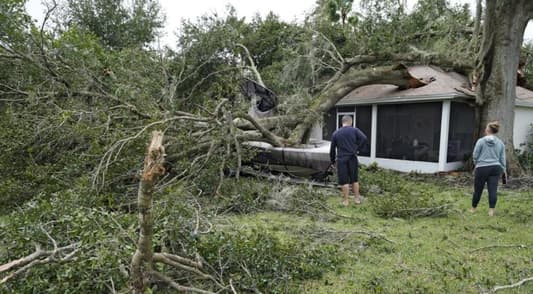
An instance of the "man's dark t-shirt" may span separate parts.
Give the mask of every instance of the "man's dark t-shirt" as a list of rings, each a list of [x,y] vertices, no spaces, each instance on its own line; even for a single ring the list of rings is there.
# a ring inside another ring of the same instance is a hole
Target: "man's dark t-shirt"
[[[344,126],[334,132],[331,140],[330,159],[332,163],[338,160],[348,159],[352,157],[356,157],[358,151],[367,141],[367,136],[361,131],[357,128],[352,127],[348,126]],[[336,152],[338,149],[338,153]]]

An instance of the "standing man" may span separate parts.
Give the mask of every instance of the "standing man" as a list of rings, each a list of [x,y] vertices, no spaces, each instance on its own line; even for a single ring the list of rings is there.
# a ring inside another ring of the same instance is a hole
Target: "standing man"
[[[351,184],[355,198],[355,203],[360,205],[361,201],[359,192],[358,173],[358,162],[357,155],[358,151],[367,141],[367,137],[362,131],[357,128],[352,127],[352,117],[347,115],[342,117],[342,127],[335,131],[332,136],[330,152],[330,162],[337,165],[338,182],[342,187],[343,196],[344,198],[343,203],[345,207],[349,205],[349,188]]]

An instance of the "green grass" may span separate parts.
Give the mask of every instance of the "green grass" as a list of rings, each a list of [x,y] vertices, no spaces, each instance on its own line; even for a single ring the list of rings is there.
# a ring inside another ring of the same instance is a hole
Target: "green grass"
[[[341,196],[334,191],[328,192],[327,205],[337,214],[345,217],[329,218],[278,212],[264,212],[226,217],[220,229],[259,227],[273,232],[286,239],[303,238],[312,244],[328,243],[338,245],[342,264],[336,268],[326,269],[323,278],[300,285],[301,291],[308,293],[479,293],[495,286],[511,284],[533,275],[533,215],[530,211],[532,195],[529,191],[500,191],[495,217],[489,217],[486,191],[475,215],[469,212],[471,198],[469,188],[453,188],[438,184],[432,184],[439,191],[434,198],[453,200],[453,212],[446,217],[405,219],[392,218],[386,219],[378,217],[373,211],[373,196],[369,195],[368,200],[362,206],[340,207]],[[533,281],[520,287],[500,293],[533,293]],[[513,246],[509,247],[493,247],[489,246]]]
[[[261,292],[297,293],[485,293],[496,285],[508,285],[533,275],[533,191],[529,189],[500,191],[496,215],[489,218],[486,191],[476,214],[470,214],[471,188],[463,186],[471,180],[463,176],[454,179],[432,176],[411,175],[361,169],[361,184],[367,200],[360,206],[342,207],[340,191],[246,178],[240,180],[228,179],[221,189],[223,197],[197,197],[178,185],[157,196],[154,203],[155,227],[154,243],[178,254],[191,253],[202,247],[204,257],[221,258],[234,266],[225,268],[226,277],[242,283],[260,282],[267,286]],[[35,241],[50,249],[49,239],[38,229],[43,223],[61,246],[76,240],[84,242],[79,258],[67,263],[36,267],[1,288],[0,293],[25,293],[29,291],[63,293],[75,287],[79,293],[103,292],[111,276],[118,289],[127,289],[127,281],[118,268],[129,265],[138,232],[136,214],[118,210],[112,212],[104,208],[85,207],[86,199],[73,191],[66,191],[51,198],[35,199],[17,211],[0,217],[0,264],[31,253]],[[446,205],[445,216],[409,218],[410,213],[383,213],[393,211],[396,203],[407,209]],[[199,237],[190,233],[197,220],[193,210],[202,207],[201,230],[210,231]],[[533,281],[522,286],[500,293],[533,293]],[[238,263],[245,259],[254,276],[247,279]],[[404,218],[389,217],[397,214]]]

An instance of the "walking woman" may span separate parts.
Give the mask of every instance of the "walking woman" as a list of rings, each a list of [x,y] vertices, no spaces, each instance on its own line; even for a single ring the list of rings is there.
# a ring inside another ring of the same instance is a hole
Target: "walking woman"
[[[494,135],[498,133],[500,127],[498,122],[489,122],[485,130],[486,136],[479,139],[476,143],[473,153],[473,159],[475,166],[475,174],[474,189],[471,212],[474,213],[480,200],[485,184],[486,182],[489,196],[489,216],[493,216],[497,200],[497,190],[498,182],[502,174],[505,173],[506,167],[505,145],[503,143],[499,138]]]

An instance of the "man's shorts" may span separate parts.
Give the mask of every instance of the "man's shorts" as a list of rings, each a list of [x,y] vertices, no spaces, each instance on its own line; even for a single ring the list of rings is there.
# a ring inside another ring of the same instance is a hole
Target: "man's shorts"
[[[353,156],[346,159],[338,159],[336,165],[337,163],[337,170],[338,184],[341,185],[352,184],[358,181],[358,162],[357,157]]]

